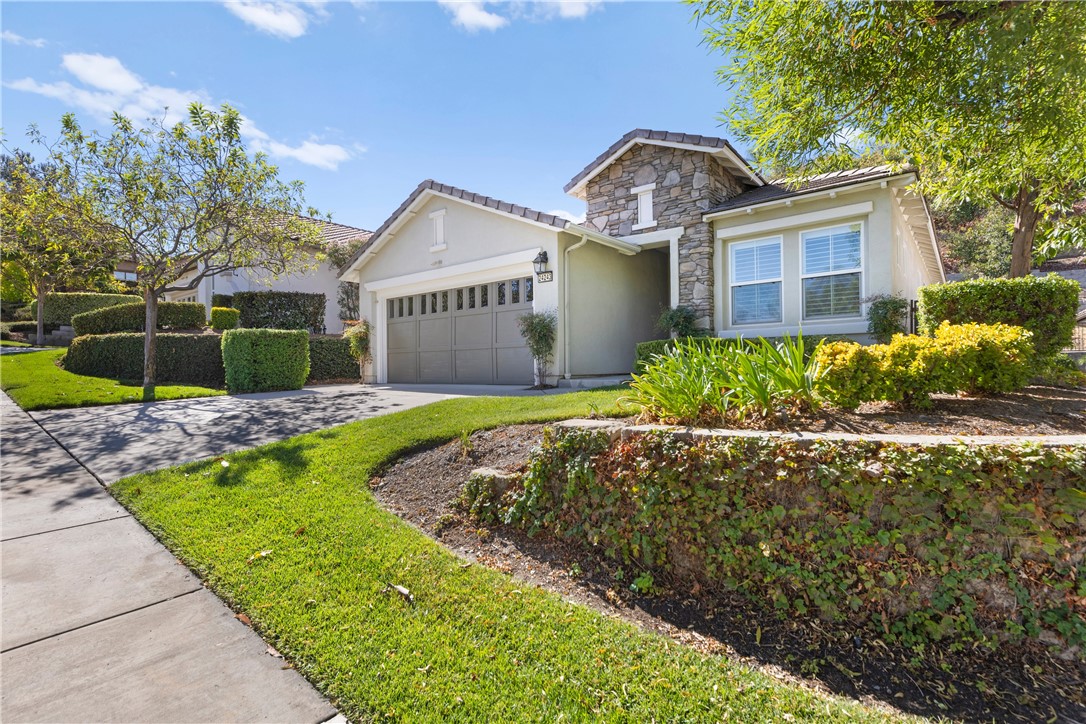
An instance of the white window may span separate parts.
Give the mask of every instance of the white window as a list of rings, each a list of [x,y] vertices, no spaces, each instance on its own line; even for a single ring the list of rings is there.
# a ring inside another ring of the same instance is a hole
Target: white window
[[[637,195],[637,223],[631,228],[638,230],[656,226],[656,221],[654,217],[653,202],[653,193],[656,183],[646,185],[632,188],[631,192]]]
[[[446,212],[445,208],[429,213],[429,217],[432,221],[433,227],[433,236],[430,250],[434,252],[446,249],[445,228],[444,218]]]
[[[121,271],[119,270],[114,272],[114,277],[119,280],[124,281],[137,281],[137,275],[135,272]]]
[[[801,236],[802,242],[802,271],[803,315],[805,319],[814,319],[838,317],[856,317],[861,315],[863,224],[856,223],[803,232]]]
[[[774,322],[780,322],[782,318],[782,245],[781,237],[729,244],[732,324],[739,325]]]

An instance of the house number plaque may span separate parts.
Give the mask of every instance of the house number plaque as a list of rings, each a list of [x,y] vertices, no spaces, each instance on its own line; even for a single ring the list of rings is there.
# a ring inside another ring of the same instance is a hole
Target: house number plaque
[[[545,271],[537,273],[537,281],[540,283],[550,282],[553,281],[553,271]]]

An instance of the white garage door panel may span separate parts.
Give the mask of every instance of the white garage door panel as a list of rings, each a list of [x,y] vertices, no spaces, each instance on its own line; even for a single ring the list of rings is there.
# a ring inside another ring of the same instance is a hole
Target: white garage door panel
[[[388,300],[386,309],[388,337],[388,381],[393,382],[408,382],[483,384],[531,384],[533,380],[531,357],[517,325],[517,317],[532,309],[533,280],[528,277],[456,289],[449,289]]]

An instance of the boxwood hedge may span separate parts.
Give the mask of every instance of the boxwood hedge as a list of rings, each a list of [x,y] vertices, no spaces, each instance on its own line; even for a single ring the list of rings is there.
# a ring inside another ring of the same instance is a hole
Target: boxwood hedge
[[[240,315],[239,310],[227,307],[219,307],[215,306],[211,308],[210,325],[213,329],[218,330],[234,329],[238,326]]]
[[[105,334],[129,331],[144,331],[146,310],[143,301],[132,304],[118,305],[78,314],[72,318],[72,325],[77,335]],[[165,328],[191,330],[203,328],[206,323],[206,309],[202,303],[194,302],[159,302],[157,314],[157,327],[161,329]]]
[[[309,381],[354,380],[359,380],[359,363],[351,354],[348,339],[341,337],[311,337],[309,341],[309,350],[310,362]]]
[[[140,300],[140,296],[132,295],[87,293],[50,293],[45,296],[45,307],[44,311],[45,323],[49,325],[72,325],[72,318],[77,314],[116,305],[133,303]],[[37,301],[31,304],[31,315],[33,319],[37,319]]]
[[[233,295],[231,307],[240,310],[240,327],[247,328],[297,329],[315,331],[323,328],[326,303],[326,295],[319,293],[285,292],[279,291],[237,292]]]
[[[156,364],[158,381],[193,384],[210,387],[222,387],[225,381],[219,336],[210,334],[159,333],[156,338]],[[78,337],[72,342],[62,362],[64,369],[75,374],[126,380],[142,380],[143,374],[144,335],[140,333],[117,333],[102,335],[90,335]]]
[[[304,330],[256,329],[233,329],[224,332],[221,339],[223,360],[227,389],[233,393],[302,389],[307,379],[310,369],[308,335]]]
[[[214,293],[212,296],[212,307],[233,308],[233,296],[228,294]]]
[[[948,321],[953,325],[972,322],[988,324],[1000,323],[1024,327],[1033,333],[1033,343],[1038,356],[1044,357],[1057,353],[1071,344],[1080,290],[1079,283],[1050,273],[1047,277],[986,278],[920,287],[919,294],[918,327],[921,334],[931,335],[941,322]]]

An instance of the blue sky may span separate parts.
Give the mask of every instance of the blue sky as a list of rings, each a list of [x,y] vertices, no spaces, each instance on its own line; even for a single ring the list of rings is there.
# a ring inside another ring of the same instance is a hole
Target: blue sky
[[[246,3],[203,2],[105,3],[3,2],[2,125],[8,147],[27,146],[22,135],[30,122],[55,137],[61,114],[73,110],[87,127],[106,128],[112,109],[142,120],[168,105],[176,115],[192,100],[235,105],[248,120],[247,144],[270,154],[285,178],[305,180],[308,201],[340,222],[374,230],[422,179],[430,178],[542,210],[583,214],[583,203],[562,193],[564,183],[627,130],[640,127],[727,136],[716,117],[727,100],[713,73],[722,61],[703,47],[689,7],[678,3],[525,2],[505,3],[358,2]]]

